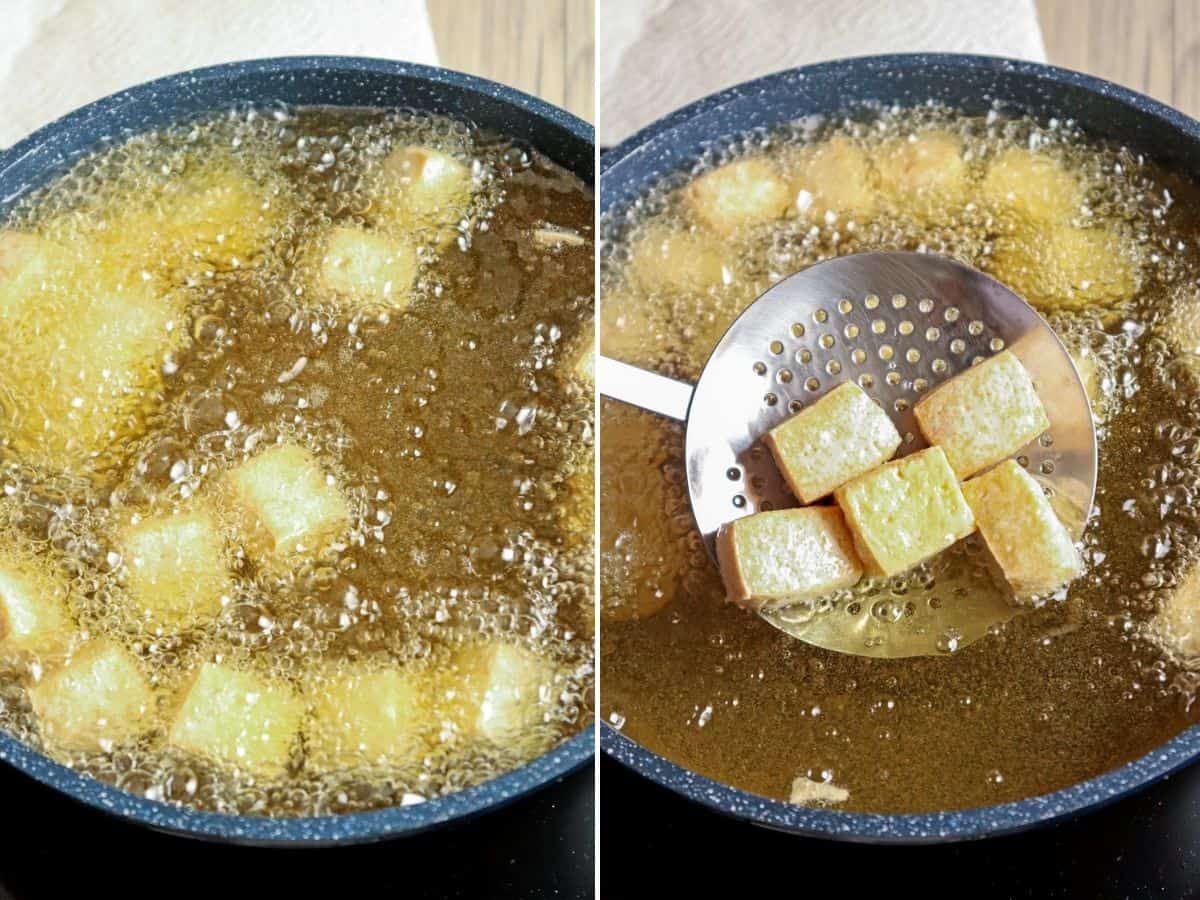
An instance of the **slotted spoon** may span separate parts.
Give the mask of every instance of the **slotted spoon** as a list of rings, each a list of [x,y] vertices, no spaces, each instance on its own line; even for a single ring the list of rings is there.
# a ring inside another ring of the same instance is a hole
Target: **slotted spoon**
[[[1096,441],[1089,400],[1068,351],[1036,310],[1004,285],[963,264],[933,254],[871,251],[820,262],[776,284],[744,310],[715,347],[695,387],[602,356],[597,359],[599,391],[605,396],[686,422],[686,466],[692,511],[712,556],[716,531],[723,523],[760,511],[798,505],[760,440],[767,431],[844,381],[854,380],[888,412],[904,439],[897,457],[925,447],[912,412],[921,395],[981,359],[1008,348],[1030,372],[1051,424],[1048,431],[1016,454],[1019,462],[1044,485],[1060,517],[1077,540],[1082,534],[1096,489]],[[847,653],[888,658],[948,653],[977,640],[1023,611],[998,578],[984,579],[969,574],[971,557],[978,572],[978,548],[969,539],[910,573],[890,579],[868,579],[854,589],[816,602],[759,610],[770,624],[807,643]]]

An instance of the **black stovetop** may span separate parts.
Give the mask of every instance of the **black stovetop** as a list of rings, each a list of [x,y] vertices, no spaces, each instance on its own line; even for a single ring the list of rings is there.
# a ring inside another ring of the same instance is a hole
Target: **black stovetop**
[[[120,822],[62,797],[7,768],[0,768],[0,900],[152,897],[161,900],[190,896],[218,900],[304,898],[398,898],[402,900],[469,898],[558,898],[580,900],[594,896],[594,776],[590,766],[536,795],[457,827],[374,845],[328,849],[284,850],[221,846],[155,833]]]
[[[646,781],[605,756],[602,763],[601,856],[602,895],[610,900],[631,898],[744,897],[767,900],[839,900],[862,897],[888,900],[915,897],[925,900],[944,896],[962,900],[993,898],[1078,898],[1085,900],[1200,897],[1200,764],[1192,767],[1142,793],[1072,821],[1021,834],[963,844],[915,847],[877,847],[799,838],[740,823],[700,807]]]

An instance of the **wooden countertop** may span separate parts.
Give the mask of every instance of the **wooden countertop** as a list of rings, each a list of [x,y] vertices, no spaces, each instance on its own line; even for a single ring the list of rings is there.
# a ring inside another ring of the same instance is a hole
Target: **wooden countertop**
[[[1152,96],[1192,116],[1200,118],[1200,2],[1196,0],[1036,0],[1049,62],[1102,77]]]
[[[594,115],[594,58],[595,0],[426,0],[442,65],[504,83],[565,108],[590,122]]]

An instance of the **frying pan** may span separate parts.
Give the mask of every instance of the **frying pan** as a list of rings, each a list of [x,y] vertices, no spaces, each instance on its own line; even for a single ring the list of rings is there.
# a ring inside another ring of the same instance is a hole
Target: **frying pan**
[[[1200,172],[1200,123],[1148,97],[1097,78],[1046,65],[993,57],[943,54],[906,54],[845,59],[781,72],[708,96],[654,123],[603,155],[601,170],[601,213],[618,216],[660,178],[687,171],[715,141],[814,115],[839,113],[864,104],[914,106],[931,99],[972,115],[992,111],[1076,121],[1089,135],[1137,148],[1165,166],[1186,173]],[[747,822],[804,835],[871,843],[926,843],[973,839],[1028,829],[1100,807],[1163,778],[1200,757],[1200,725],[1187,729],[1151,753],[1119,768],[1050,794],[988,807],[922,814],[864,814],[797,806],[730,787],[676,765],[602,723],[601,746],[606,753],[652,781],[708,807]]]
[[[342,57],[295,57],[232,63],[180,73],[123,91],[70,113],[0,154],[0,217],[23,195],[60,175],[82,154],[141,132],[239,104],[266,104],[405,107],[444,114],[503,134],[535,148],[591,185],[594,178],[594,132],[592,126],[564,111],[506,86],[452,71],[385,60]],[[0,730],[0,760],[70,797],[117,816],[161,830],[232,843],[284,845],[343,844],[372,841],[458,822],[526,795],[587,765],[593,756],[594,732],[590,727],[527,765],[477,786],[417,805],[335,816],[273,819],[199,812],[135,796],[64,767]]]

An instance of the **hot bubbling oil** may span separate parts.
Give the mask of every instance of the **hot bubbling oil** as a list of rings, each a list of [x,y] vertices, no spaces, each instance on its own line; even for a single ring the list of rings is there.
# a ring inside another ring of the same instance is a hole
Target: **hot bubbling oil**
[[[3,539],[48,556],[71,585],[76,623],[86,635],[114,635],[139,656],[164,712],[196,663],[218,657],[306,688],[308,702],[355,659],[384,660],[431,678],[464,642],[495,637],[522,645],[557,667],[543,722],[511,745],[442,739],[417,761],[382,769],[321,771],[305,766],[301,743],[284,778],[255,778],[165,747],[163,726],[137,742],[102,753],[51,751],[65,763],[135,793],[205,809],[272,815],[341,813],[408,802],[455,791],[509,770],[586,725],[592,716],[590,500],[570,480],[591,467],[592,401],[569,372],[592,327],[592,194],[579,179],[529,148],[452,120],[410,111],[246,108],[132,138],[79,160],[64,177],[19,202],[6,225],[69,244],[77,237],[91,238],[179,178],[217,159],[234,159],[282,212],[269,247],[252,265],[195,267],[179,285],[189,337],[162,362],[162,381],[129,438],[67,472],[33,464],[11,446],[3,455]],[[353,522],[344,541],[296,567],[260,566],[238,549],[232,600],[211,623],[172,635],[132,612],[118,584],[112,534],[131,512],[166,510],[202,492],[251,452],[283,437],[312,450],[347,496]],[[376,203],[379,167],[392,147],[428,146],[470,163],[477,191],[450,242],[424,241],[414,300],[405,311],[345,306],[311,290],[303,269],[308,245],[330,225],[361,223]],[[28,673],[16,668],[0,673],[0,727],[37,746],[39,729],[22,686]],[[581,245],[546,246],[532,235],[547,224],[583,236]]]
[[[836,654],[799,643],[724,599],[721,581],[690,521],[683,464],[682,428],[616,402],[602,403],[600,548],[603,674],[601,716],[630,737],[683,766],[749,791],[785,799],[796,776],[836,783],[850,794],[837,808],[876,812],[920,812],[1005,802],[1053,791],[1137,758],[1196,720],[1197,667],[1165,651],[1151,622],[1165,598],[1200,556],[1200,528],[1193,502],[1200,485],[1200,359],[1164,339],[1169,311],[1197,300],[1196,187],[1125,148],[1097,145],[1070,123],[964,116],[932,106],[913,110],[862,110],[840,121],[805,122],[729,142],[602,221],[601,350],[672,376],[694,380],[724,327],[765,287],[822,258],[868,249],[928,250],[986,269],[998,226],[981,204],[970,202],[925,216],[881,215],[866,220],[785,218],[741,231],[726,247],[732,278],[708,291],[656,293],[629,276],[630,247],[642,229],[660,225],[699,234],[679,190],[699,175],[747,153],[786,161],[799,145],[847,134],[865,146],[934,126],[959,135],[972,176],[1005,147],[1029,147],[1059,160],[1087,186],[1081,224],[1102,225],[1123,238],[1130,263],[1141,270],[1141,290],[1120,313],[1055,311],[1048,318],[1071,349],[1088,348],[1098,366],[1100,462],[1098,493],[1083,547],[1086,572],[1061,600],[1012,621],[966,649],[934,658],[882,660]],[[935,600],[939,584],[914,585],[902,576],[889,587],[899,602]]]

